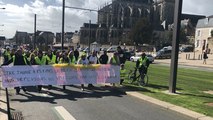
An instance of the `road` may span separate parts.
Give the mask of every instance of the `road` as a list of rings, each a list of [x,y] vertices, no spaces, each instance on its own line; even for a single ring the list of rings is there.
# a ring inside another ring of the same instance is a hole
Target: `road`
[[[61,120],[66,118],[70,120],[131,120],[193,120],[190,118],[182,115],[175,112],[170,111],[155,105],[141,100],[127,95],[125,93],[121,92],[114,88],[101,86],[95,88],[91,90],[86,89],[85,91],[81,91],[78,86],[67,86],[67,90],[62,91],[62,87],[55,87],[51,90],[46,89],[41,93],[37,93],[36,88],[34,87],[28,87],[29,92],[25,93],[24,94],[22,90],[20,95],[15,95],[13,89],[10,98],[10,103],[12,111],[20,112],[24,115],[24,120]]]

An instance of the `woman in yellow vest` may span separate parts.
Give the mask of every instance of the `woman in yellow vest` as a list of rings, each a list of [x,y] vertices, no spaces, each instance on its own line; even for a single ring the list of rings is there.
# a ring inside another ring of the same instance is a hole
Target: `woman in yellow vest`
[[[110,60],[110,64],[115,65],[120,65],[120,62],[118,54],[116,52],[114,53],[113,54],[113,55]]]

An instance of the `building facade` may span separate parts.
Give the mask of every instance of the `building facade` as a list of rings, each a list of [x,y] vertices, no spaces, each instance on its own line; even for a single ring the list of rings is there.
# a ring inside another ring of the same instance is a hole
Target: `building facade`
[[[211,33],[213,30],[213,17],[206,17],[208,18],[200,19],[198,22],[196,27],[195,40],[195,50],[200,51],[204,51],[209,49],[209,42],[208,40],[211,36],[212,38],[212,33]]]

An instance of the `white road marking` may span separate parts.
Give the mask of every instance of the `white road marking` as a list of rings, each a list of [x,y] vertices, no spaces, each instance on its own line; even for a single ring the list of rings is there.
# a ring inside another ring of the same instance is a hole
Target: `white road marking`
[[[56,106],[58,107],[54,107],[54,108],[58,114],[59,115],[61,116],[58,116],[64,120],[77,120],[62,106]]]

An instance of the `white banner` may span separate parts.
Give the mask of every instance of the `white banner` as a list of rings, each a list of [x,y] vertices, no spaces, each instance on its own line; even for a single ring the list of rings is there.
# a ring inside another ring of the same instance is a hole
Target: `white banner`
[[[58,64],[60,65],[55,65],[51,66],[47,65],[41,66],[6,66],[2,67],[3,77],[2,75],[3,81],[3,87],[12,87],[25,86],[46,85],[62,85],[81,84],[87,84],[91,83],[91,84],[112,83],[119,83],[120,81],[120,68],[119,66],[107,65],[90,65],[86,66],[80,65],[72,65]]]

